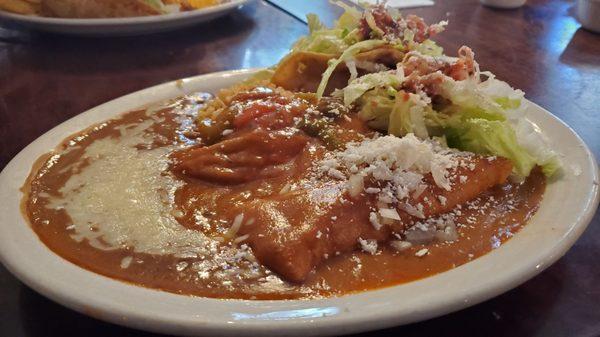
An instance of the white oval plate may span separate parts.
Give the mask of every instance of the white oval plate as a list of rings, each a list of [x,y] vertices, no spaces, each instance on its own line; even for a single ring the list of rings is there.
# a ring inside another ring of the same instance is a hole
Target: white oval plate
[[[165,333],[191,335],[269,335],[273,336],[330,335],[371,330],[423,320],[471,306],[515,287],[539,273],[566,253],[589,223],[598,205],[598,167],[590,151],[574,131],[547,111],[533,104],[528,112],[529,119],[552,138],[554,148],[564,155],[564,162],[568,164],[565,175],[561,180],[549,184],[540,209],[527,226],[501,247],[482,257],[449,271],[421,280],[393,287],[334,298],[313,300],[265,301],[223,300],[185,296],[144,288],[114,280],[85,270],[55,255],[40,241],[23,218],[19,206],[22,195],[19,189],[28,175],[33,162],[41,155],[51,150],[65,138],[89,126],[140,106],[197,91],[213,92],[246,78],[253,70],[241,70],[204,75],[152,87],[117,99],[94,108],[57,126],[26,147],[6,167],[0,175],[0,252],[0,260],[15,275],[30,287],[61,304],[96,318],[131,327]]]
[[[111,18],[84,18],[80,19],[70,18],[61,18],[30,16],[11,13],[0,10],[0,25],[11,27],[73,35],[100,36],[119,36],[145,34],[172,30],[208,21],[227,14],[247,3],[250,0],[232,0],[225,3],[201,9],[170,14],[135,17]]]

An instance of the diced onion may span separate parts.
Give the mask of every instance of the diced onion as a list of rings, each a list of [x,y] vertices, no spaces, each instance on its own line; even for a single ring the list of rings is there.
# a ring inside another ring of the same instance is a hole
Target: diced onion
[[[396,209],[390,208],[380,208],[379,211],[379,213],[382,217],[395,220],[401,220],[401,219]]]
[[[349,177],[348,182],[348,190],[349,194],[353,197],[357,197],[363,191],[364,187],[364,180],[363,176],[357,174]]]

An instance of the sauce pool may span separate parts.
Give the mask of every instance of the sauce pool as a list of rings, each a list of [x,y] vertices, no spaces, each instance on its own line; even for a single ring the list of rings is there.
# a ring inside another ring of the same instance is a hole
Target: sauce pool
[[[198,244],[210,244],[209,253],[180,251],[166,245],[161,254],[150,247],[139,248],[134,240],[125,240],[117,245],[99,234],[96,240],[93,233],[102,234],[106,231],[103,223],[90,221],[87,231],[74,224],[74,217],[58,200],[68,200],[66,185],[113,150],[98,154],[94,147],[97,141],[109,142],[116,149],[120,149],[118,144],[135,136],[146,141],[134,146],[141,153],[164,150],[164,160],[172,150],[193,144],[194,140],[189,138],[196,112],[207,98],[207,94],[196,94],[171,102],[163,107],[130,112],[84,131],[67,139],[56,151],[39,159],[23,188],[24,194],[22,209],[31,226],[42,242],[58,255],[83,268],[105,276],[142,286],[180,294],[219,298],[254,299],[302,299],[334,296],[401,284],[437,274],[468,262],[493,250],[517,233],[537,210],[545,189],[545,177],[537,169],[522,183],[508,183],[493,188],[473,200],[454,209],[450,214],[457,225],[459,239],[452,242],[435,242],[413,246],[400,252],[384,246],[376,256],[359,251],[330,258],[309,275],[307,280],[301,284],[287,282],[254,260],[250,249],[241,242],[221,242],[220,237],[227,231],[228,223],[200,221],[203,215],[189,213],[192,208],[210,208],[210,194],[204,194],[208,189],[175,176],[169,177],[175,191],[170,201],[171,216],[181,228],[176,233],[205,236]],[[233,219],[237,214],[236,210],[224,207],[217,214],[223,219]],[[211,193],[241,194],[235,187],[221,190],[215,187]],[[283,189],[286,181],[281,181],[280,186],[271,186],[276,191]],[[85,189],[84,185],[72,188],[69,193],[78,193],[78,188]],[[163,179],[169,173],[158,173],[156,179]],[[120,163],[126,171],[128,163],[124,161]],[[422,257],[417,252],[428,249]]]

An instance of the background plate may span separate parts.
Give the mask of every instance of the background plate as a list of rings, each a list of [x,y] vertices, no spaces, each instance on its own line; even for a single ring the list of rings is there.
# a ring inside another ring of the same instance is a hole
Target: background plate
[[[527,118],[552,138],[552,146],[564,156],[565,174],[562,179],[549,184],[539,211],[525,227],[509,241],[487,255],[449,271],[421,280],[393,287],[334,298],[313,300],[265,301],[221,300],[177,295],[127,284],[84,270],[54,254],[41,243],[22,217],[19,206],[22,195],[19,189],[28,175],[33,162],[41,155],[51,150],[65,138],[89,126],[140,106],[197,91],[213,92],[246,78],[254,70],[240,70],[199,76],[156,86],[122,97],[87,111],[57,126],[26,147],[8,164],[0,175],[0,261],[17,277],[36,291],[68,307],[96,318],[140,329],[173,334],[198,335],[263,335],[280,336],[333,335],[376,329],[423,320],[448,313],[483,301],[515,287],[539,273],[563,255],[583,232],[598,207],[598,166],[586,145],[571,129],[547,111],[532,103]]]
[[[227,14],[248,2],[250,0],[232,0],[226,3],[201,9],[179,13],[150,16],[114,18],[76,19],[29,16],[0,11],[0,24],[9,28],[18,28],[73,35],[102,36],[119,36],[145,34],[172,30],[208,21]]]

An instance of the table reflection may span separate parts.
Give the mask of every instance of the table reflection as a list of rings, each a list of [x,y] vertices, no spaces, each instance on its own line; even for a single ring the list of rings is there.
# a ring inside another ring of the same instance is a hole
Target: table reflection
[[[299,309],[280,311],[276,311],[258,314],[242,313],[232,313],[233,318],[236,320],[278,320],[299,319],[316,318],[327,317],[337,315],[341,310],[337,307],[317,307],[313,308]]]

